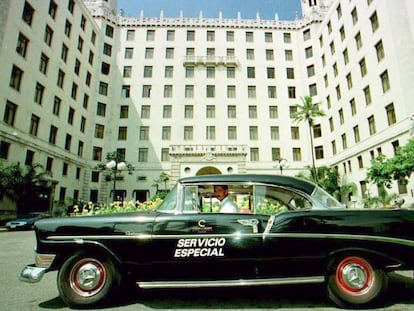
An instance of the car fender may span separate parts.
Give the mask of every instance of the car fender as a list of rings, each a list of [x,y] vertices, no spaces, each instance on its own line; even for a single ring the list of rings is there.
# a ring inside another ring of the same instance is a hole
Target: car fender
[[[83,240],[57,241],[53,242],[54,246],[53,249],[57,256],[50,269],[48,270],[53,270],[60,269],[65,260],[76,253],[80,253],[91,254],[95,256],[110,256],[116,266],[122,267],[122,262],[121,258],[117,255],[109,248],[104,244],[100,242],[91,240],[87,240],[81,239]]]
[[[375,267],[383,269],[385,271],[392,267],[394,269],[399,266],[403,264],[401,261],[394,257],[372,249],[366,248],[343,248],[329,253],[327,260],[327,271],[331,272],[335,270],[335,265],[340,258],[357,255],[363,257],[372,261],[372,263]]]

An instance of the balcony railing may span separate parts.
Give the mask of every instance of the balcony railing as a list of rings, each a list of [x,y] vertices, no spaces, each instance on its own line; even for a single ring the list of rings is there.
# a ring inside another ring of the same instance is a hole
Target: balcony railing
[[[238,66],[238,61],[236,57],[232,56],[185,56],[184,59],[184,66],[200,65],[205,66]]]
[[[228,155],[230,154],[234,155],[239,154],[245,154],[247,151],[247,145],[192,145],[188,145],[171,145],[169,149],[170,155],[201,155],[210,154],[219,155],[224,154]]]

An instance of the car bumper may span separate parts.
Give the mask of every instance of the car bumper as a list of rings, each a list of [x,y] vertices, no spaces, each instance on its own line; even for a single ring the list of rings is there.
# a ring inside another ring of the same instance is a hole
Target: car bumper
[[[19,280],[24,282],[31,283],[36,283],[40,281],[47,270],[47,268],[41,267],[37,267],[33,264],[34,265],[28,265],[24,267],[19,276]]]

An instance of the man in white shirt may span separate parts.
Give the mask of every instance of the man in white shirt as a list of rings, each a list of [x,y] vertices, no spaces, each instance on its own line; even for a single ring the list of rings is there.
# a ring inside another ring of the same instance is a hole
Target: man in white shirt
[[[228,186],[226,185],[217,185],[215,186],[214,187],[214,193],[217,198],[220,202],[220,213],[238,213],[238,209],[236,205],[230,198],[228,194]]]

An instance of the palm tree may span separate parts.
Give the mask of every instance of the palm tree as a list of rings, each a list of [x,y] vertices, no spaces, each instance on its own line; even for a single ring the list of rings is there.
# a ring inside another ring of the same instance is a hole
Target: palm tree
[[[297,109],[293,117],[293,118],[296,123],[303,122],[307,122],[309,129],[310,142],[311,146],[312,164],[312,174],[315,182],[318,182],[318,179],[316,170],[314,149],[313,138],[312,131],[313,133],[314,120],[316,117],[325,116],[325,112],[319,109],[319,103],[313,103],[312,96],[306,96],[303,98],[301,98],[302,104],[295,105],[296,109]]]

